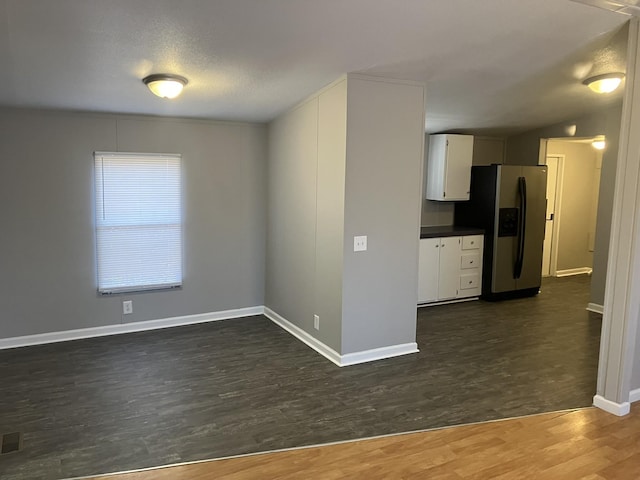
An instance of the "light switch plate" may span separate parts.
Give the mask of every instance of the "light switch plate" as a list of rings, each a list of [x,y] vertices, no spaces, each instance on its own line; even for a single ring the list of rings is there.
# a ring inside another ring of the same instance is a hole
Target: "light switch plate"
[[[367,249],[367,236],[354,236],[354,252],[362,251],[366,251]]]

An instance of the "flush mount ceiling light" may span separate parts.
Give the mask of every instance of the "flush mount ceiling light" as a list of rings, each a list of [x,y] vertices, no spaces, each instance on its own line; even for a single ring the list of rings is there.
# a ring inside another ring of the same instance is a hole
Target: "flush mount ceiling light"
[[[614,73],[609,73],[595,76],[588,78],[583,81],[583,84],[587,85],[591,90],[597,93],[610,93],[617,89],[624,77],[623,73],[616,72]]]
[[[606,146],[605,138],[601,136],[602,137],[598,137],[592,141],[591,145],[596,149],[599,150],[603,150]]]
[[[141,81],[151,90],[151,92],[160,97],[170,99],[177,97],[188,82],[186,78],[177,75],[169,74],[153,74],[146,77]]]

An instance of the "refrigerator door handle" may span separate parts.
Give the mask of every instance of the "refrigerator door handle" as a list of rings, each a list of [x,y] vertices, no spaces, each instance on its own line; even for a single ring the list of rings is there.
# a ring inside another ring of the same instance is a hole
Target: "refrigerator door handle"
[[[525,239],[525,233],[527,202],[526,181],[526,177],[518,177],[518,188],[520,207],[520,211],[518,229],[518,235],[517,258],[514,267],[514,279],[519,279],[521,275],[523,266]]]

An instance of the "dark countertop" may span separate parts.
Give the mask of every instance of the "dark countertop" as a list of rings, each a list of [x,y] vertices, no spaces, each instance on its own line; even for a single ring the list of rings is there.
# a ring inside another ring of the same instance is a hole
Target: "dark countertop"
[[[448,226],[433,226],[421,227],[420,238],[432,238],[456,236],[475,235],[480,235],[484,234],[484,230],[481,228],[474,227],[454,226],[450,225]]]

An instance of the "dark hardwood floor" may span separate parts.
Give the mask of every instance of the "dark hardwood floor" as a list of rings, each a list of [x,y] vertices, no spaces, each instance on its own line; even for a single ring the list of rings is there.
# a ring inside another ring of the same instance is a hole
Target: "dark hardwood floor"
[[[542,293],[533,298],[494,303],[480,301],[418,309],[418,342],[421,353],[340,369],[261,316],[192,326],[0,351],[0,433],[23,432],[22,450],[0,456],[0,476],[3,480],[68,478],[246,453],[351,439],[586,406],[590,405],[595,391],[601,316],[585,311],[589,295],[589,276],[544,280]]]

